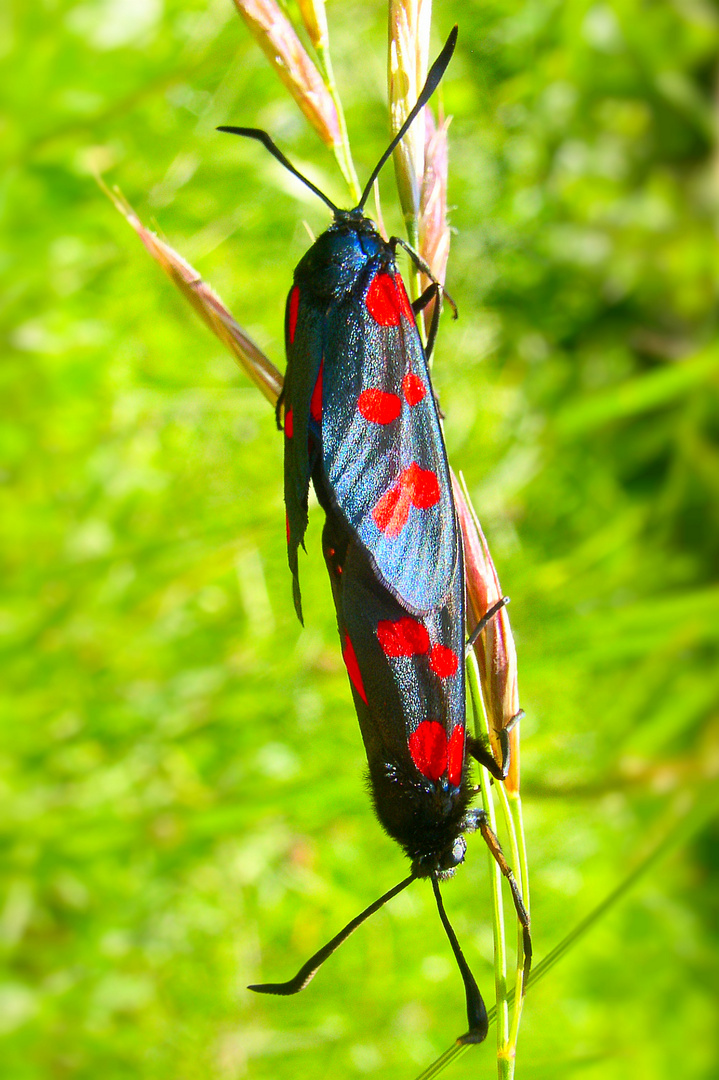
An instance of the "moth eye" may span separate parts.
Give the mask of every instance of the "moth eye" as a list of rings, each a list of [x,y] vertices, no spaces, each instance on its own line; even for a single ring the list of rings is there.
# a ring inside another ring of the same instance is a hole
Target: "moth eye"
[[[462,863],[464,860],[466,852],[466,842],[463,836],[460,836],[456,838],[451,851],[451,865],[456,866]]]

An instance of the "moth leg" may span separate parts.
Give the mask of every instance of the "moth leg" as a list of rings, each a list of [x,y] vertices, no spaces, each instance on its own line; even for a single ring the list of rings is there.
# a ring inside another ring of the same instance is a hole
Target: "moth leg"
[[[415,315],[424,310],[428,305],[437,295],[439,291],[438,287],[433,281],[417,299],[411,302],[412,309]]]
[[[509,734],[517,723],[525,716],[524,710],[520,709],[510,720],[507,725],[497,733],[502,756],[501,764],[497,763],[488,743],[468,733],[466,740],[466,752],[490,772],[495,779],[502,781],[506,779],[511,761],[511,752],[509,738]]]
[[[277,400],[275,408],[275,415],[277,428],[281,431],[283,430],[283,425],[282,421],[284,412],[284,403],[286,387],[286,383],[282,389]]]
[[[510,598],[505,596],[491,606],[475,627],[468,639],[466,645],[466,654],[468,654],[470,649],[473,647],[480,635],[495,615],[510,602]]]
[[[429,266],[405,241],[398,237],[392,237],[389,242],[393,247],[393,252],[397,245],[401,245],[407,252],[414,263],[424,274],[430,278],[431,284],[411,305],[415,316],[434,300],[435,302],[425,348],[425,354],[428,362],[431,358],[437,334],[441,305],[441,299],[445,296],[453,311],[453,318],[457,318],[458,314],[457,307],[450,295],[445,291],[444,287],[434,275]],[[435,393],[435,400],[440,417],[444,418]]]
[[[422,311],[434,300],[438,300],[441,294],[438,286],[433,281],[417,299],[411,302],[411,306],[415,317]],[[432,314],[432,318],[425,348],[425,355],[427,360],[430,360],[435,342],[439,318],[439,303],[436,303]]]
[[[453,311],[453,318],[457,319],[458,315],[457,305],[441,283],[436,277],[426,261],[404,240],[400,237],[390,237],[389,244],[394,252],[399,244],[407,253],[412,261],[419,270],[426,275],[437,288],[441,290],[442,295],[447,301]]]
[[[524,956],[523,975],[523,986],[525,989],[531,968],[532,956],[531,924],[529,914],[524,904],[520,889],[512,870],[507,861],[498,838],[490,826],[485,810],[474,810],[468,820],[468,827],[476,829],[480,832],[499,868],[508,883],[512,896],[518,920],[522,928],[522,943]]]
[[[432,355],[439,323],[441,289],[436,283],[432,283],[411,305],[413,312],[415,316],[427,307],[430,302],[436,301],[432,314],[425,350],[425,356],[428,362]],[[443,418],[437,398],[435,393],[435,401],[441,417]]]

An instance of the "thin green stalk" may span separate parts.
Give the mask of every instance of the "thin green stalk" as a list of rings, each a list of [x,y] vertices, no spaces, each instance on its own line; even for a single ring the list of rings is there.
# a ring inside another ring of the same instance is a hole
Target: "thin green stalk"
[[[518,881],[525,907],[529,911],[528,871],[521,810],[521,800],[518,793],[513,794],[511,798],[503,784],[496,784],[495,790],[502,806],[507,833],[509,837],[511,856],[511,863]],[[515,976],[514,999],[508,1045],[513,1057],[515,1056],[523,1005],[524,989],[524,957],[522,927],[518,922],[517,931],[517,960]],[[518,815],[513,811],[518,805]]]
[[[688,809],[682,815],[673,808],[668,815],[669,823],[661,838],[638,865],[563,939],[533,969],[527,983],[528,990],[547,974],[573,946],[577,944],[655,865],[674,851],[686,845],[711,820],[719,813],[719,792],[713,780],[700,790],[691,789]],[[450,1064],[469,1051],[470,1047],[455,1043],[423,1071],[415,1080],[432,1080]],[[493,1008],[488,1011],[490,1025],[495,1020],[497,1011]],[[507,995],[507,1002],[512,1003],[515,995],[513,988]]]
[[[514,831],[518,845],[518,855],[514,866],[515,874],[519,874],[520,884],[524,904],[528,912],[530,911],[530,898],[528,864],[523,821],[523,815],[521,797],[518,791],[507,795],[510,813],[514,826]]]
[[[421,290],[421,281],[420,272],[416,265],[412,259],[408,259],[408,267],[410,282],[409,293],[412,300],[416,299],[420,296]],[[414,251],[419,251],[419,229],[417,216],[409,220],[406,220],[406,229],[409,243]],[[418,319],[418,325],[422,321]]]
[[[514,1053],[509,1054],[509,1012],[507,998],[507,957],[504,912],[502,896],[502,876],[497,862],[488,849],[488,860],[492,898],[492,912],[494,943],[494,960],[497,1026],[497,1056],[499,1080],[512,1080],[514,1073]],[[476,737],[489,739],[489,728],[482,701],[477,660],[471,651],[467,661],[467,671]],[[483,807],[493,832],[497,832],[493,798],[487,771],[480,768],[480,787]]]
[[[323,80],[336,108],[341,142],[334,145],[334,154],[340,169],[348,184],[353,202],[359,202],[362,192],[353,161],[345,119],[340,97],[335,83],[328,44],[318,43],[315,48]]]

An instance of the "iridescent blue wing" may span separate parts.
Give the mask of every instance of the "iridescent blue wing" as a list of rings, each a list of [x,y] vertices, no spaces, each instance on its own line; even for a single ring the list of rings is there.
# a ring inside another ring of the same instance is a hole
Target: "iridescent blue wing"
[[[405,608],[418,615],[439,609],[447,597],[456,568],[458,553],[457,528],[445,449],[427,365],[413,313],[399,275],[373,265],[358,280],[356,288],[326,312],[322,390],[322,466],[330,499],[364,547],[380,580]]]

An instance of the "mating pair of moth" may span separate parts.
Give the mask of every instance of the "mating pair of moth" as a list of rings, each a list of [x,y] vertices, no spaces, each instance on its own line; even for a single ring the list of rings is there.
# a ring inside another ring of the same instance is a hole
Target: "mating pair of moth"
[[[480,829],[509,880],[524,933],[526,970],[532,957],[528,917],[513,877],[482,811],[470,806],[475,790],[469,776],[469,759],[476,759],[500,781],[507,775],[508,759],[498,765],[489,749],[466,730],[465,679],[465,582],[462,540],[452,493],[451,479],[428,362],[436,334],[442,288],[422,259],[400,238],[383,239],[363,209],[378,173],[439,84],[456,46],[456,26],[431,68],[417,103],[375,168],[355,209],[342,211],[293,167],[263,130],[227,126],[219,129],[258,140],[329,206],[335,219],[297,265],[286,308],[287,370],[277,418],[284,432],[288,552],[296,610],[302,618],[297,555],[307,527],[310,480],[326,515],[322,548],[330,576],[342,649],[366,751],[374,808],[382,826],[410,858],[410,874],[356,917],[287,982],[250,986],[262,993],[292,994],[304,988],[324,961],[366,918],[417,878],[430,878],[440,915],[464,981],[469,1027],[460,1042],[481,1043],[489,1029],[485,1005],[444,909],[438,882],[451,876],[466,854],[465,832]],[[402,246],[432,284],[411,304],[396,265],[396,247]],[[417,329],[416,314],[435,299],[426,350]],[[474,630],[474,637],[502,604],[501,600]]]

